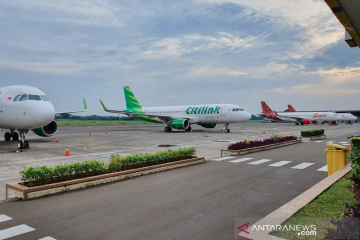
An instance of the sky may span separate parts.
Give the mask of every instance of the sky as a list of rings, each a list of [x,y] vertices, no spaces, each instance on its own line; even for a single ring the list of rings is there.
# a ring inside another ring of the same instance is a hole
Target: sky
[[[35,0],[0,0],[0,87],[12,85],[28,85],[36,87],[45,92],[54,104],[56,112],[82,110],[82,97],[86,98],[89,111],[83,115],[112,115],[102,110],[99,99],[103,100],[108,109],[122,110],[126,108],[123,87],[128,85],[143,106],[159,106],[221,103],[238,104],[253,115],[261,112],[260,101],[266,101],[271,108],[281,112],[291,103],[296,110],[350,110],[360,109],[357,99],[360,95],[360,52],[358,48],[351,48],[344,42],[344,29],[323,0],[183,0],[179,1],[151,0],[65,0],[57,1]]]

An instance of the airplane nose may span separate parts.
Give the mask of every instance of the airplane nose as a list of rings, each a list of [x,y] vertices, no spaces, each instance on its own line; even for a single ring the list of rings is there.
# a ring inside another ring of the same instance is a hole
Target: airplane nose
[[[246,120],[250,120],[251,118],[251,114],[247,112],[244,112],[247,114],[245,116]]]
[[[54,120],[55,116],[55,112],[54,108],[52,104],[48,102],[43,102],[37,106],[33,108],[33,115],[35,119],[35,120],[39,125],[44,126],[48,124]]]

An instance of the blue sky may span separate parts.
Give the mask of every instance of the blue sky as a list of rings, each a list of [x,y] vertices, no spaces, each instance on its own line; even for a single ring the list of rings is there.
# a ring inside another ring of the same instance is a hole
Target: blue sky
[[[40,88],[49,96],[58,111],[82,109],[82,97],[86,97],[90,114],[109,115],[103,112],[97,99],[102,99],[109,109],[125,109],[122,86],[130,86],[142,105],[153,106],[216,103],[227,103],[238,104],[253,114],[261,112],[260,101],[264,100],[274,109],[279,111],[287,108],[286,104],[292,104],[297,110],[342,109],[360,109],[356,100],[360,93],[360,53],[358,48],[349,48],[344,41],[344,29],[324,2],[319,0],[251,0],[212,0],[152,1],[132,0],[126,1],[90,0],[86,1],[68,0],[57,1],[33,0],[0,1],[0,86],[23,84]]]

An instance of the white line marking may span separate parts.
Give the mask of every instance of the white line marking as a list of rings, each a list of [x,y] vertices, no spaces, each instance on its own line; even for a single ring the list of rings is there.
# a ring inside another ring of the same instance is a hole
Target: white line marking
[[[12,218],[7,216],[7,215],[2,214],[1,216],[0,214],[0,222],[9,221],[7,220],[12,220]]]
[[[325,166],[317,170],[318,171],[322,171],[327,172],[328,171],[327,166],[326,164]]]
[[[254,158],[242,158],[240,159],[229,161],[229,162],[233,163],[237,163],[250,160]]]
[[[247,163],[249,164],[256,165],[270,161],[272,160],[270,159],[263,159],[253,162]]]
[[[23,224],[21,225],[20,225],[6,229],[0,231],[0,240],[6,239],[9,238],[23,234],[29,232],[34,231],[35,229],[28,226],[24,224]]]
[[[351,145],[347,143],[346,144],[342,144],[342,145],[347,146]]]
[[[268,166],[279,167],[287,164],[293,161],[280,161],[278,162],[270,165]]]
[[[334,141],[327,141],[327,143],[332,143],[336,141]]]
[[[349,142],[338,142],[341,144],[347,143]]]
[[[14,177],[10,178],[0,179],[0,181],[13,179],[17,179],[21,177]]]
[[[314,164],[315,163],[309,163],[303,162],[305,163],[302,163],[291,168],[296,169],[304,169]]]
[[[38,240],[56,240],[56,239],[49,236],[45,237]]]
[[[322,142],[324,141],[314,141],[318,143]]]
[[[222,158],[212,159],[214,161],[221,161],[234,158],[235,157],[220,157]]]

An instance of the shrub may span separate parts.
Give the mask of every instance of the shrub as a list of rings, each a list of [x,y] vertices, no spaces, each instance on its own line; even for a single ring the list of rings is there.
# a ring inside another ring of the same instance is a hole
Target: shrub
[[[298,138],[295,136],[284,136],[278,137],[277,135],[273,135],[273,137],[269,139],[267,139],[256,141],[249,141],[247,140],[240,142],[235,143],[228,146],[228,150],[240,150],[244,149],[257,147],[264,146],[272,144],[285,142],[295,140]]]
[[[351,166],[351,170],[353,174],[353,178],[355,178],[360,179],[360,152],[359,148],[353,148],[353,149],[349,155],[349,159]]]
[[[320,135],[323,135],[325,130],[323,129],[318,129],[314,130],[311,130],[301,131],[301,136],[304,137],[308,137]]]
[[[35,186],[58,182],[87,177],[107,173],[115,172],[158,164],[193,158],[196,152],[195,148],[191,147],[192,148],[186,148],[175,150],[170,149],[166,151],[161,151],[154,154],[135,154],[131,156],[121,157],[120,154],[111,155],[109,163],[107,164],[101,161],[96,160],[79,162],[70,164],[62,164],[51,167],[44,166],[40,167],[30,167],[20,170],[21,180],[24,185],[29,186]]]

